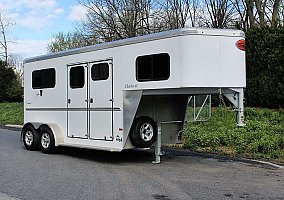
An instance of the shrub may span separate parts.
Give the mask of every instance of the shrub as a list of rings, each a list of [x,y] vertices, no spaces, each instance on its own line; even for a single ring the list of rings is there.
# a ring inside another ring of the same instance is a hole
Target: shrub
[[[23,90],[20,84],[17,79],[16,75],[13,69],[9,67],[6,67],[5,63],[0,60],[0,102],[6,102],[4,101],[13,102],[18,102],[22,101]]]
[[[248,31],[246,35],[247,47],[246,55],[247,65],[247,87],[246,94],[247,102],[249,106],[255,106],[275,108],[284,107],[284,27],[275,28],[267,27],[262,28],[253,28]]]

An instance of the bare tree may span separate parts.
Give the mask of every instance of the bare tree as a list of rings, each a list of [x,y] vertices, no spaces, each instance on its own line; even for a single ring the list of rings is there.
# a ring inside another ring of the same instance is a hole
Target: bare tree
[[[231,0],[232,4],[234,7],[235,8],[237,17],[236,18],[236,27],[237,29],[241,29],[245,31],[247,31],[249,27],[249,25],[248,21],[249,17],[246,4],[246,0]],[[252,18],[253,18],[253,13],[252,16],[251,14]]]
[[[283,25],[283,1],[277,0],[231,0],[238,14],[241,27],[244,31],[246,31],[250,28],[256,27],[273,26]]]
[[[67,50],[81,47],[91,45],[94,43],[91,41],[81,33],[77,31],[78,32],[64,34],[63,32],[59,32],[58,34],[54,35],[52,39],[50,41],[47,48],[49,52],[55,52]]]
[[[22,83],[23,79],[23,57],[21,55],[17,54],[10,54],[8,60],[8,66],[14,69],[15,75],[16,73],[17,81],[20,83]]]
[[[268,26],[276,26],[281,24],[281,1],[279,0],[246,0],[247,10],[249,21],[249,25],[250,27],[261,26],[259,27]],[[283,22],[283,16],[282,18],[282,24]]]
[[[12,24],[11,20],[7,18],[4,18],[4,17],[0,10],[0,48],[1,48],[3,52],[0,53],[0,56],[5,58],[4,59],[5,63],[8,64],[8,45],[9,41],[7,39],[7,30]]]
[[[194,27],[197,26],[201,27],[226,28],[237,28],[246,31],[251,27],[273,25],[271,26],[283,25],[284,12],[283,9],[283,1],[279,0],[159,0],[155,1],[151,0],[80,0],[80,3],[88,9],[88,13],[87,20],[83,22],[77,32],[68,34],[60,33],[53,38],[48,46],[48,50],[52,52],[65,50],[97,43],[105,42],[134,37],[170,29],[182,28],[188,26]]]
[[[158,7],[150,0],[80,0],[81,4],[87,7],[88,11],[88,16],[87,20],[83,25],[85,32],[92,37],[94,41],[99,42],[110,41],[138,36],[160,31],[163,27],[161,20],[160,22],[161,13]]]
[[[207,23],[207,26],[215,28],[227,28],[232,26],[235,20],[235,15],[236,11],[231,1],[227,0],[205,0],[205,5],[207,9],[207,13],[204,14],[210,15],[209,16],[210,20],[207,20],[206,25]]]
[[[182,28],[186,26],[186,23],[189,17],[190,13],[190,8],[191,0],[166,0],[164,5],[163,6],[165,9],[165,11],[167,19],[167,23],[170,29]]]
[[[190,17],[191,26],[194,27],[197,25],[197,21],[199,13],[198,11],[200,6],[199,1],[197,0],[192,0],[191,3],[191,8],[189,13]]]

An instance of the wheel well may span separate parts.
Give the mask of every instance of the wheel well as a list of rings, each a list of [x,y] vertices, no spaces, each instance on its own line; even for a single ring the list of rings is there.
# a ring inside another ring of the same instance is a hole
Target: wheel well
[[[156,125],[156,123],[152,117],[148,116],[136,116],[133,121],[132,126],[136,123],[134,122],[138,122],[137,121],[142,119],[145,118],[143,119],[148,119],[152,121],[154,122],[152,123],[155,123]]]
[[[39,133],[43,128],[47,128],[48,129],[54,134],[52,130],[48,125],[44,124],[40,125],[39,129],[38,127]]]
[[[22,129],[26,128],[28,126],[33,126],[34,127],[32,123],[26,123],[23,127]]]

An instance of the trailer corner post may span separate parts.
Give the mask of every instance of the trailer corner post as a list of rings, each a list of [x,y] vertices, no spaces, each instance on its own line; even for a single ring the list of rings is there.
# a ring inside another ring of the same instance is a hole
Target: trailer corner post
[[[152,161],[153,164],[157,164],[161,163],[161,161],[160,156],[164,154],[161,153],[161,122],[157,122],[157,137],[155,143],[155,161]]]
[[[240,127],[244,127],[245,125],[244,118],[245,120],[244,113],[244,88],[228,88],[224,90],[225,92],[224,94],[228,99],[234,106],[237,109],[235,109],[237,117],[236,118],[237,126]]]

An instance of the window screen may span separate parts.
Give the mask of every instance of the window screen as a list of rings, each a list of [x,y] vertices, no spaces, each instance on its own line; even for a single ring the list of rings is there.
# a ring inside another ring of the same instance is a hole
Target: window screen
[[[157,54],[142,56],[137,57],[136,62],[136,79],[141,82],[144,81],[153,81],[166,80],[169,78],[170,74],[170,58],[169,54],[165,53],[161,53],[163,54]]]
[[[70,87],[73,89],[79,88],[83,88],[85,84],[85,73],[84,73],[85,71],[83,66],[75,66],[77,67],[72,67],[70,70]]]
[[[55,87],[55,69],[53,68],[47,68],[49,69],[36,70],[32,72],[32,88],[35,89],[53,88]]]
[[[93,80],[95,81],[100,80],[105,80],[109,78],[109,67],[108,63],[98,63],[100,64],[96,64],[92,65],[91,72],[92,81]]]

